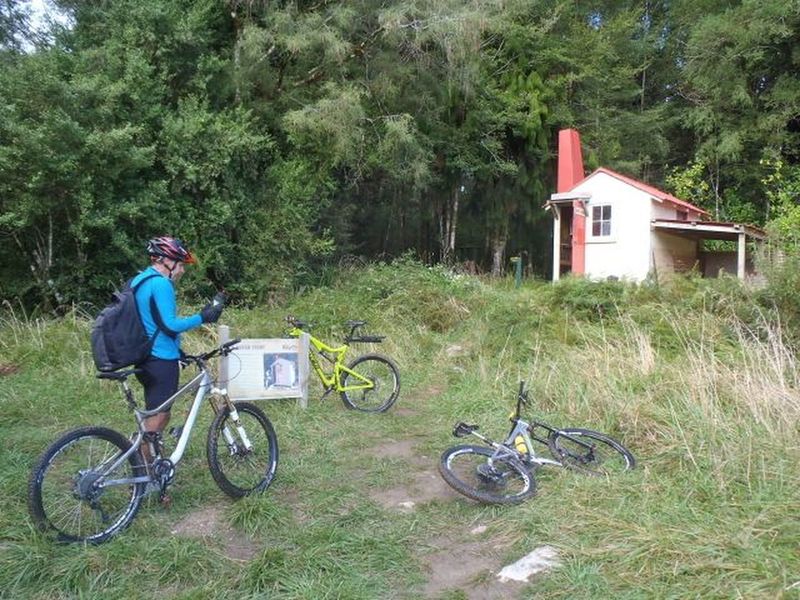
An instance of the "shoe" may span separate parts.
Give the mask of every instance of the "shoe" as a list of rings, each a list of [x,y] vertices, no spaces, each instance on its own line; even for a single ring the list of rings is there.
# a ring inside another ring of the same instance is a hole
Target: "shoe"
[[[161,487],[159,483],[151,481],[146,484],[145,490],[143,494],[143,498],[148,497],[161,492]],[[165,493],[159,496],[159,504],[164,508],[169,508],[172,503],[171,497]]]

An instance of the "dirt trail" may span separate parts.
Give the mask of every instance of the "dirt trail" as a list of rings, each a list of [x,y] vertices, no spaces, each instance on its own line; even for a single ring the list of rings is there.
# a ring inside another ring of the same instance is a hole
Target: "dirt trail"
[[[233,560],[246,561],[255,557],[262,550],[262,545],[243,533],[234,529],[229,523],[229,519],[225,517],[223,508],[216,506],[210,506],[194,512],[187,515],[174,526],[171,530],[172,535],[201,539],[212,547],[218,547],[221,554]]]
[[[525,584],[514,581],[499,582],[497,575],[503,567],[501,554],[506,544],[488,534],[484,524],[446,536],[420,540],[420,565],[428,574],[428,580],[423,589],[424,598],[435,599],[460,590],[469,600],[513,599],[520,596]],[[403,513],[412,513],[431,501],[452,502],[470,502],[452,490],[438,474],[438,456],[425,455],[416,445],[423,433],[409,430],[405,439],[382,439],[381,443],[366,450],[367,454],[406,463],[409,468],[398,471],[398,485],[371,490],[369,498],[386,509]],[[207,507],[188,515],[173,527],[171,534],[207,540],[224,555],[234,560],[246,561],[252,559],[262,549],[262,545],[232,528],[219,507]],[[299,526],[306,521],[308,508],[299,495],[283,489],[282,498],[291,508],[294,519]],[[400,418],[417,416],[418,412],[411,404],[393,409]],[[426,398],[439,396],[441,389],[431,388],[420,396]]]
[[[422,545],[431,551],[422,553],[421,561],[428,574],[428,581],[424,588],[424,598],[437,598],[447,592],[461,590],[469,600],[513,599],[517,597],[523,586],[516,582],[500,582],[495,576],[503,567],[500,555],[504,547],[503,543],[486,535],[486,527],[479,526],[458,536],[442,537],[420,541]],[[438,457],[427,456],[416,450],[413,440],[387,440],[367,451],[374,455],[403,460],[413,467],[412,481],[387,489],[372,490],[370,496],[373,500],[388,509],[404,512],[412,512],[422,505],[433,500],[452,501],[468,501],[451,489],[440,477],[437,467]]]

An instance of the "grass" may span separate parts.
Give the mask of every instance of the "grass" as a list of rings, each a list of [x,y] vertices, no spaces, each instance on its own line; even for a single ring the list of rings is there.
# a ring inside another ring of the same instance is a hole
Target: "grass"
[[[518,290],[508,281],[488,282],[408,263],[343,270],[334,286],[308,291],[280,307],[227,310],[222,320],[242,337],[275,337],[282,333],[282,316],[291,313],[313,321],[322,338],[343,335],[340,324],[351,317],[368,319],[372,331],[389,336],[379,350],[397,359],[404,382],[399,402],[387,415],[367,415],[346,410],[337,398],[311,399],[306,411],[289,401],[261,401],[278,433],[281,453],[277,479],[265,495],[233,502],[215,487],[205,465],[204,434],[211,415],[204,414],[178,473],[170,511],[147,504],[129,529],[110,542],[96,547],[58,545],[33,531],[25,507],[27,477],[36,458],[62,431],[85,424],[102,424],[126,432],[133,423],[115,386],[93,379],[88,344],[89,321],[74,313],[60,319],[36,319],[8,311],[0,319],[0,363],[21,367],[0,381],[0,597],[25,598],[161,596],[179,598],[419,598],[425,594],[429,562],[445,548],[457,557],[477,525],[486,525],[485,541],[507,564],[545,543],[558,549],[564,566],[532,581],[520,594],[536,598],[800,597],[800,528],[796,516],[800,510],[800,370],[789,341],[796,332],[732,282],[678,282],[667,288],[565,281],[557,286],[529,281]],[[590,427],[616,436],[635,453],[640,466],[635,472],[610,480],[587,478],[561,470],[542,473],[537,498],[515,508],[482,506],[453,495],[443,495],[401,512],[380,501],[380,492],[416,486],[421,471],[433,472],[440,453],[455,442],[449,433],[455,420],[477,421],[490,436],[501,436],[520,379],[531,385],[535,414],[556,425]],[[206,539],[171,533],[201,514],[218,514],[225,528]],[[484,572],[432,595],[438,598],[466,598],[470,587],[492,579]],[[186,337],[189,351],[210,347],[214,334],[204,329]],[[244,559],[232,551],[228,537],[235,534],[248,543]],[[393,444],[410,442],[414,455],[391,454]]]

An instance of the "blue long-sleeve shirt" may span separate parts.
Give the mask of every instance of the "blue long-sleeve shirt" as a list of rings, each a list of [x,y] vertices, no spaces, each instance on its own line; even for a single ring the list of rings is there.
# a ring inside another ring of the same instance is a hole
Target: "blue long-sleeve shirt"
[[[173,338],[158,328],[151,312],[150,299],[153,298],[164,325],[172,331],[177,333],[181,333],[196,327],[202,324],[202,319],[199,313],[189,317],[181,317],[177,315],[176,296],[172,281],[151,266],[138,274],[131,282],[132,287],[144,278],[154,274],[158,276],[146,280],[136,292],[136,301],[144,327],[148,335],[152,336],[158,330],[151,353],[154,357],[168,360],[180,358],[180,335]]]

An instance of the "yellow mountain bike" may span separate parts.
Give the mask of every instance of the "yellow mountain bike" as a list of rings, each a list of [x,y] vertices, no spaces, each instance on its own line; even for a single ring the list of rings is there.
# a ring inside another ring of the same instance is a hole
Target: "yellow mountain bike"
[[[332,346],[310,334],[311,324],[289,315],[286,319],[290,327],[289,336],[298,337],[304,333],[308,333],[310,345],[309,360],[324,389],[323,398],[333,391],[338,392],[347,407],[366,412],[385,412],[397,401],[400,389],[400,378],[398,368],[391,359],[383,355],[371,353],[360,356],[345,366],[345,356],[351,343],[380,343],[385,336],[363,335],[356,335],[357,330],[366,325],[366,321],[355,320],[346,322],[346,327],[350,330],[342,345]],[[331,365],[329,373],[323,366],[323,360]]]

